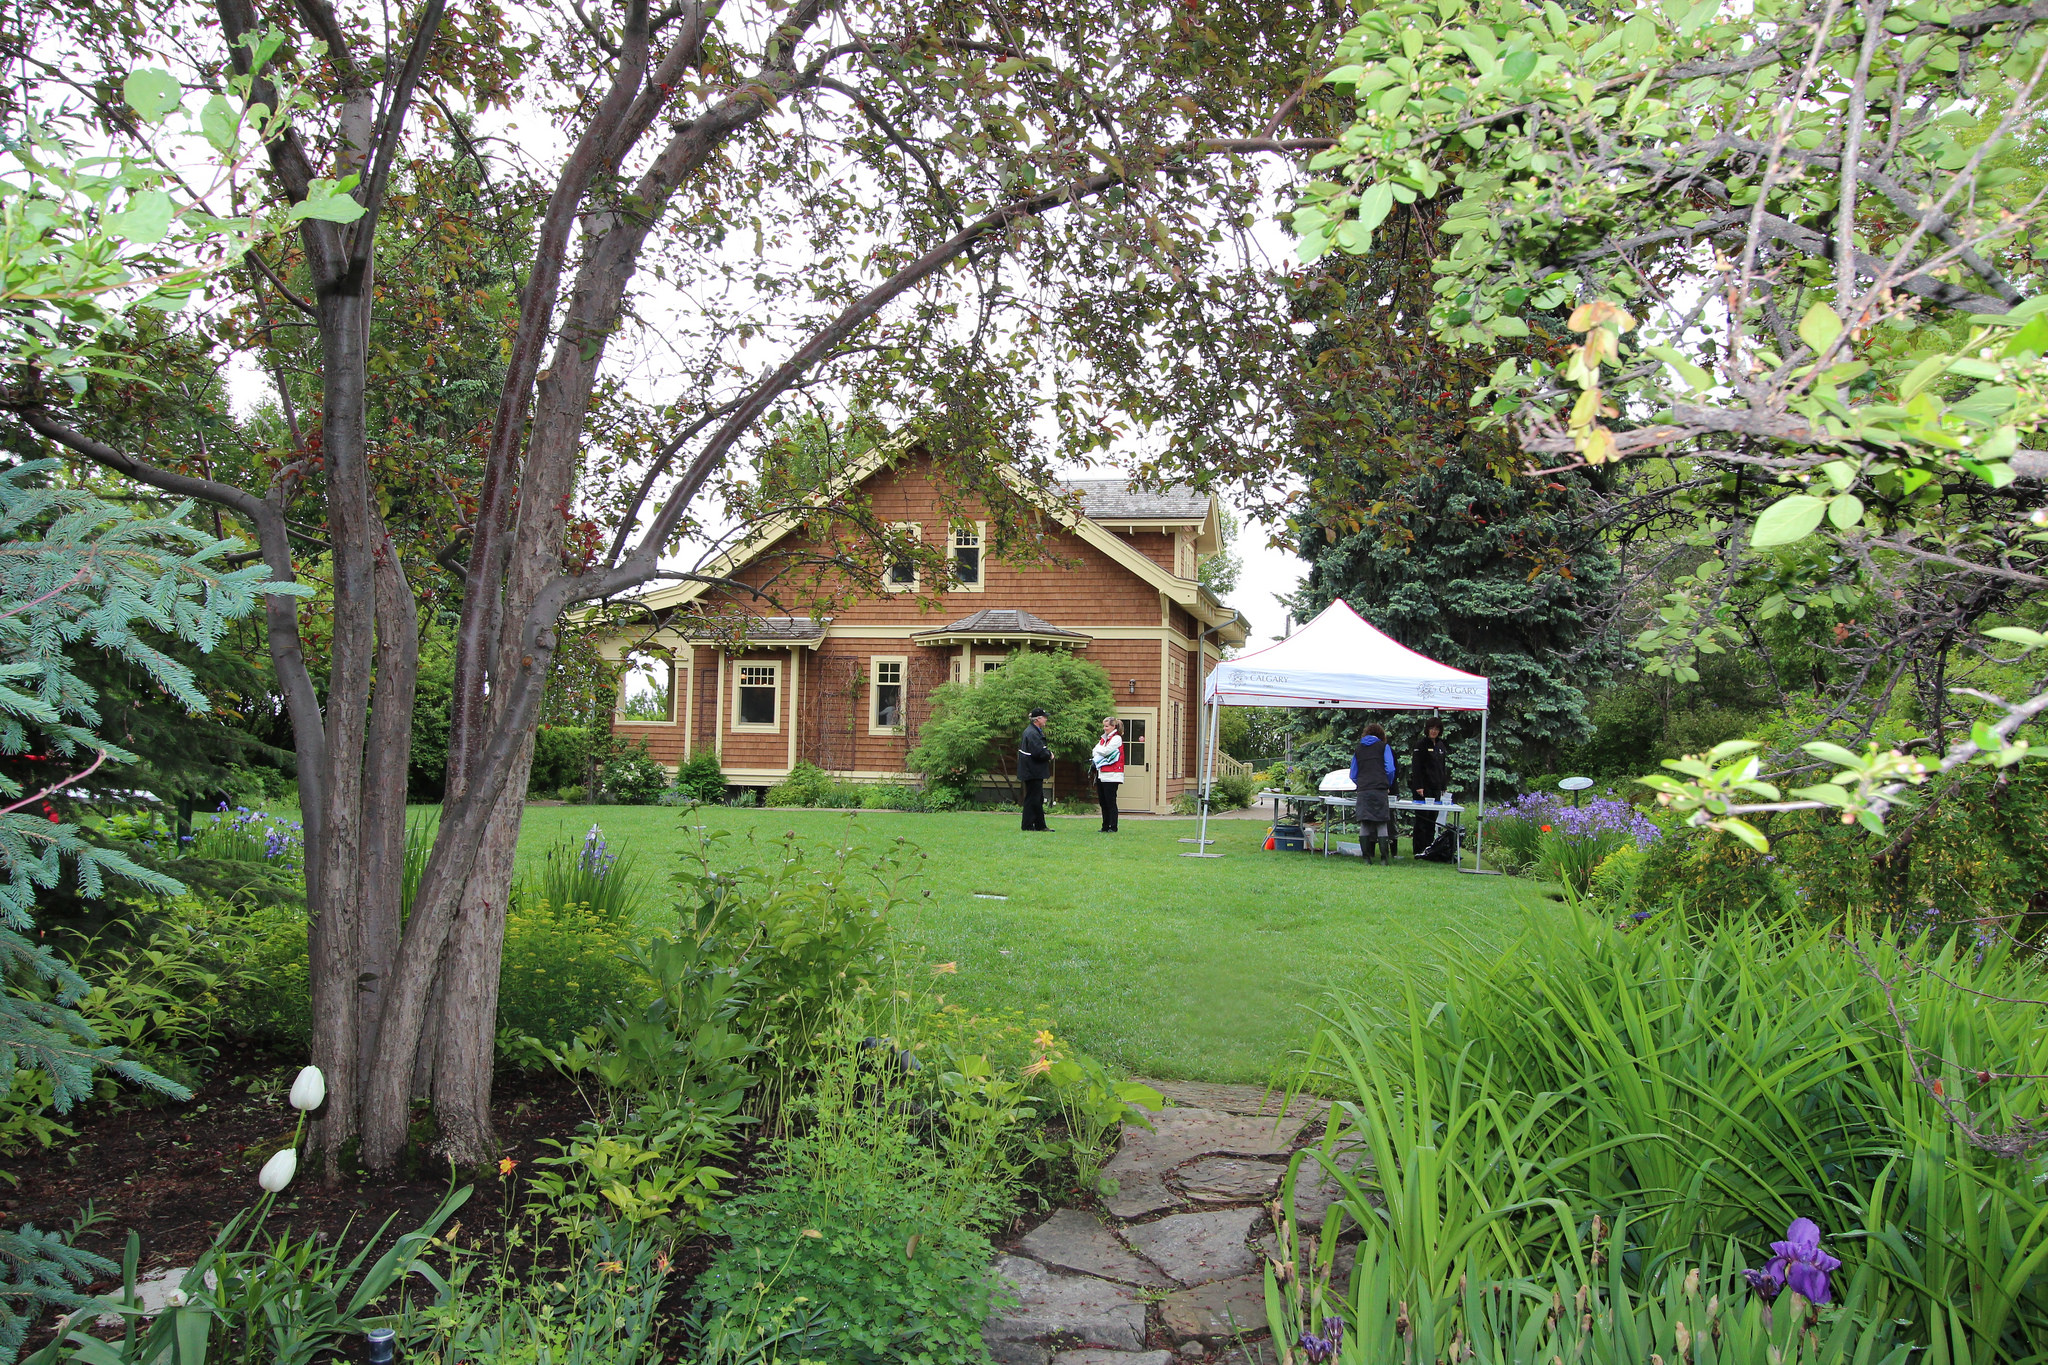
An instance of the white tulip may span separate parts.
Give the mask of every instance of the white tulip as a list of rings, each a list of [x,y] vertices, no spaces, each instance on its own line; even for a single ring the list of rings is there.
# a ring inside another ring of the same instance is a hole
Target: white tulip
[[[302,1068],[292,1084],[289,1095],[289,1102],[296,1109],[307,1112],[317,1109],[324,1101],[326,1093],[323,1073],[315,1066],[309,1065]]]
[[[259,1185],[267,1192],[275,1194],[286,1188],[295,1176],[298,1160],[296,1148],[288,1148],[275,1153],[265,1164],[259,1174]]]

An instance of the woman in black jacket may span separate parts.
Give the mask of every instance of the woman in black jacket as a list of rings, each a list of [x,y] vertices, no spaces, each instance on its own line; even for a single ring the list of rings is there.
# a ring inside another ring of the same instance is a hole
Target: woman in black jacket
[[[1425,726],[1424,738],[1417,744],[1412,755],[1410,768],[1416,800],[1438,800],[1449,788],[1448,744],[1444,738],[1442,721],[1431,719]],[[1433,811],[1417,811],[1414,818],[1412,852],[1418,858],[1428,849],[1437,834],[1438,814]]]

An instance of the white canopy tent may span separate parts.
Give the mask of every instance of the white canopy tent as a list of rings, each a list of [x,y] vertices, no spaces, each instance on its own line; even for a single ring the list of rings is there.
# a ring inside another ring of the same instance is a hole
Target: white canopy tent
[[[1477,711],[1481,716],[1478,809],[1484,810],[1489,680],[1458,670],[1404,647],[1372,626],[1340,598],[1300,629],[1274,645],[1219,663],[1206,678],[1203,697],[1207,710],[1201,774],[1203,819],[1201,848],[1207,848],[1206,828],[1217,741],[1217,716],[1221,706],[1318,707],[1348,709]],[[1475,847],[1475,864],[1483,853],[1483,830]]]

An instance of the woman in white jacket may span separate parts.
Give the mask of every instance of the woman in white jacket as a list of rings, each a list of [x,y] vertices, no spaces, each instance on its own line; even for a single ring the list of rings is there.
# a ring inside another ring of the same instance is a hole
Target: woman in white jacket
[[[1119,721],[1113,717],[1105,717],[1101,739],[1092,751],[1091,760],[1096,773],[1098,800],[1102,817],[1101,832],[1118,832],[1117,799],[1124,776],[1123,740]]]

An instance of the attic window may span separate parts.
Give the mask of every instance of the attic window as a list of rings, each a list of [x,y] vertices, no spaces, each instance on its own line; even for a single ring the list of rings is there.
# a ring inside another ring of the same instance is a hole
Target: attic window
[[[916,559],[907,555],[891,559],[884,572],[884,587],[890,591],[915,591],[918,584],[918,568]],[[921,539],[921,527],[915,523],[899,523],[891,529],[913,541]]]
[[[953,534],[953,568],[955,580],[958,586],[978,588],[983,584],[983,523],[977,522],[970,525],[955,527]]]

